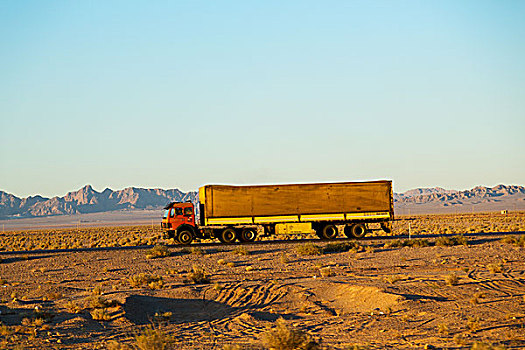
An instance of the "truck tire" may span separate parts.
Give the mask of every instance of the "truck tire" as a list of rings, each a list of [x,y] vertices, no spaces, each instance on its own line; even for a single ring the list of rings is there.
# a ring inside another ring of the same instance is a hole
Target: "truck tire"
[[[183,229],[178,232],[176,240],[180,243],[183,244],[189,244],[193,241],[194,235],[192,231],[188,229]]]
[[[321,239],[327,239],[329,240],[334,239],[336,238],[338,234],[338,230],[336,226],[331,224],[324,225],[321,229],[320,235],[319,235]]]
[[[239,238],[239,241],[244,242],[252,242],[256,239],[257,235],[257,231],[251,228],[246,228],[242,230],[238,238]]]
[[[364,223],[359,223],[351,226],[350,227],[350,233],[351,237],[356,238],[361,238],[365,236],[367,232],[367,229]]]
[[[218,238],[220,242],[225,243],[233,243],[237,237],[236,232],[233,228],[226,228],[219,233]]]

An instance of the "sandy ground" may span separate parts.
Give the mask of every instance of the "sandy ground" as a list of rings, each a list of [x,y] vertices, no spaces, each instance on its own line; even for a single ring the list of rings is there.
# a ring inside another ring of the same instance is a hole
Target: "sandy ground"
[[[221,349],[228,344],[249,348],[263,348],[261,337],[282,316],[290,327],[308,333],[330,348],[345,349],[355,345],[377,348],[405,349],[440,348],[469,349],[475,341],[501,345],[509,349],[525,348],[525,248],[502,242],[497,238],[470,238],[469,246],[384,248],[385,241],[361,241],[361,251],[334,252],[317,255],[300,255],[297,250],[306,243],[288,242],[241,245],[243,247],[210,245],[192,249],[170,246],[170,256],[156,259],[146,259],[146,249],[128,248],[116,250],[1,255],[0,320],[0,344],[8,348],[20,343],[26,348],[56,348],[83,349],[106,348],[111,340],[134,346],[135,336],[151,324],[170,336],[174,349]],[[162,278],[162,283],[132,287],[128,278],[141,273]],[[194,267],[203,268],[210,283],[193,283],[188,280]],[[95,307],[100,297],[106,301],[103,312],[105,320],[97,320]],[[452,274],[458,278],[457,283],[446,283]],[[314,242],[322,248],[327,242]]]

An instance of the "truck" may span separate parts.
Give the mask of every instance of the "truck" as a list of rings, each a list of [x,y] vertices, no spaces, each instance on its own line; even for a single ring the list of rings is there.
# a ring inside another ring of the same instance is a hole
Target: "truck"
[[[348,238],[362,238],[374,228],[389,233],[394,216],[392,181],[387,180],[378,181],[323,183],[262,185],[206,185],[199,188],[198,221],[194,204],[190,202],[171,202],[165,208],[161,224],[164,237],[173,239],[182,244],[189,244],[196,239],[218,239],[221,243],[252,242],[259,236],[284,235],[315,233],[320,239],[327,240],[335,239],[341,231]]]

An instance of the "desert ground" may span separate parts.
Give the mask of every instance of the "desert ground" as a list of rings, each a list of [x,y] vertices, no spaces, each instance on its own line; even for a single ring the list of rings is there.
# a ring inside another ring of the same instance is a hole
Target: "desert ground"
[[[5,231],[0,237],[0,345],[5,348],[38,349],[293,349],[418,349],[429,348],[462,349],[525,349],[525,212],[512,212],[507,215],[497,213],[400,217],[391,235],[378,232],[358,241],[340,238],[334,241],[321,241],[305,235],[294,239],[266,239],[250,244],[226,245],[210,242],[197,242],[189,246],[178,246],[161,238],[159,228],[147,226],[15,231]]]

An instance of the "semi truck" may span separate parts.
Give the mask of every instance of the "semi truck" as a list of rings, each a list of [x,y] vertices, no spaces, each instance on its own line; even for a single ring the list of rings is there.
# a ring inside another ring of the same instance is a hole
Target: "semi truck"
[[[218,239],[221,243],[252,242],[259,236],[288,235],[314,232],[320,239],[329,240],[336,238],[341,230],[347,238],[363,238],[372,226],[389,233],[394,216],[392,181],[381,180],[379,181],[324,183],[230,186],[232,185],[206,185],[199,188],[199,217],[197,222],[196,208],[192,202],[171,202],[165,207],[161,225],[165,237],[174,239],[181,244],[189,244],[195,239]]]

